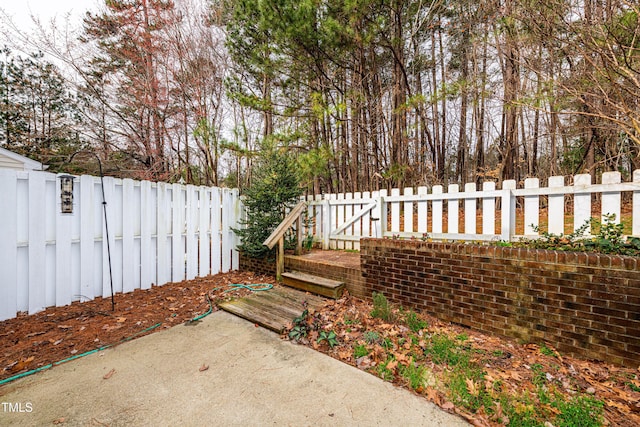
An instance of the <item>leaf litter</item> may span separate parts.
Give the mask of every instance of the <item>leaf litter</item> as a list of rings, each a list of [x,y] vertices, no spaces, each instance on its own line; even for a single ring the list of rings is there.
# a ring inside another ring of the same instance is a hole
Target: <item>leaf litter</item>
[[[335,301],[329,301],[306,321],[310,329],[336,332],[339,343],[332,347],[325,345],[311,345],[319,351],[411,390],[444,409],[459,414],[475,425],[509,425],[510,421],[507,411],[514,416],[525,414],[537,405],[540,409],[533,425],[554,425],[549,422],[560,413],[557,402],[569,402],[581,395],[603,401],[601,425],[622,426],[640,426],[640,369],[625,368],[597,361],[592,361],[561,355],[549,344],[520,344],[511,339],[487,335],[419,313],[418,318],[424,321],[425,327],[415,332],[409,329],[405,320],[408,312],[397,307],[393,309],[394,323],[370,316],[374,307],[371,302],[350,296],[346,291],[343,297]],[[356,357],[354,350],[358,346],[366,348],[367,354]],[[456,383],[456,373],[463,373],[460,383]],[[507,405],[505,396],[517,397]],[[437,359],[448,350],[444,361]],[[460,399],[461,392],[467,400]],[[309,345],[308,340],[301,343]],[[447,345],[452,347],[445,351]]]
[[[21,313],[15,318],[0,322],[0,380],[63,360],[71,356],[119,343],[132,337],[136,337],[181,324],[208,311],[210,307],[207,294],[213,302],[248,295],[252,291],[241,289],[225,292],[230,284],[274,283],[273,277],[238,271],[153,287],[146,290],[137,290],[125,294],[119,293],[115,295],[115,311],[111,311],[111,298],[98,298],[85,302],[77,302],[61,307],[53,307],[32,315]],[[160,322],[160,326],[143,332]]]

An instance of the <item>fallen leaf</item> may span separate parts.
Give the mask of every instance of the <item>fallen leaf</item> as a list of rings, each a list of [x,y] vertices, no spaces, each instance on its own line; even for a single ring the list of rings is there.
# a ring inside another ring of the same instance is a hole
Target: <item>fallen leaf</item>
[[[205,371],[209,369],[209,365],[202,364],[202,365],[199,369],[200,373],[201,372]]]
[[[103,376],[103,379],[107,380],[109,379],[114,375],[116,371],[115,369],[111,369],[108,373]]]
[[[338,351],[338,356],[341,360],[346,361],[351,359],[351,357],[352,353],[350,349],[346,349],[348,350],[342,350]]]
[[[479,394],[479,390],[476,384],[472,379],[468,378],[465,381],[467,388],[469,392],[472,396],[476,396]]]
[[[441,405],[441,409],[442,408],[446,410],[451,410],[455,408],[455,405],[450,401],[446,401]]]
[[[369,357],[365,356],[364,356],[357,359],[356,360],[356,366],[361,369],[365,370],[372,366],[372,361]]]
[[[440,405],[441,403],[440,395],[437,390],[432,387],[428,386],[427,388],[426,386],[426,395],[428,400],[433,402],[437,405]]]
[[[409,358],[403,353],[397,352],[393,352],[393,355],[398,362],[404,364],[405,366],[408,361],[409,363]]]
[[[618,401],[607,400],[606,402],[607,406],[614,407],[626,414],[627,414],[632,411],[631,410],[631,406],[626,403],[616,402]]]
[[[35,358],[34,356],[30,356],[29,358],[20,360],[19,362],[15,363],[11,366],[11,371],[14,372],[18,372],[23,370],[27,368],[28,366]]]

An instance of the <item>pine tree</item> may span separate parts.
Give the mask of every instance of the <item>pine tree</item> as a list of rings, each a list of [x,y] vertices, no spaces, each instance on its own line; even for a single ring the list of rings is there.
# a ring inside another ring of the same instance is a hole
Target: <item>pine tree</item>
[[[266,143],[252,182],[245,192],[243,201],[246,208],[246,218],[242,223],[243,227],[235,231],[241,239],[239,250],[248,256],[255,258],[267,257],[271,251],[263,243],[282,221],[290,209],[297,204],[302,193],[295,160],[284,148],[271,146]]]

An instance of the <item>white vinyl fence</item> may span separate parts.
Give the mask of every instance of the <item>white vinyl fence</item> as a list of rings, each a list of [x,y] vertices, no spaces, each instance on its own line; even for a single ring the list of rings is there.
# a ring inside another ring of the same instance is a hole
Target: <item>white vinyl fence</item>
[[[307,225],[303,233],[314,236],[314,241],[321,241],[324,249],[359,249],[359,238],[364,237],[394,237],[445,240],[487,241],[492,240],[511,241],[521,237],[534,238],[540,235],[538,228],[556,235],[574,231],[594,217],[603,219],[608,214],[615,214],[615,221],[625,220],[632,236],[640,237],[640,170],[635,170],[631,182],[622,183],[620,172],[603,173],[601,184],[591,184],[591,175],[585,174],[573,176],[573,185],[565,185],[570,180],[562,176],[549,177],[548,187],[541,187],[538,177],[524,180],[524,188],[518,189],[515,181],[504,181],[499,191],[494,182],[485,182],[480,190],[473,184],[465,184],[463,193],[457,184],[449,185],[445,193],[443,186],[424,187],[397,189],[368,192],[308,196]],[[565,223],[566,219],[573,220],[573,225]]]
[[[74,177],[73,213],[61,213],[60,176],[44,172],[26,172],[1,169],[0,174],[0,320],[12,318],[19,312],[35,313],[49,306],[59,306],[111,295],[111,287],[101,184],[100,178],[89,176]],[[238,268],[237,239],[231,228],[237,227],[242,209],[237,190],[162,183],[105,177],[104,184],[113,286],[115,293],[131,291],[216,273]]]

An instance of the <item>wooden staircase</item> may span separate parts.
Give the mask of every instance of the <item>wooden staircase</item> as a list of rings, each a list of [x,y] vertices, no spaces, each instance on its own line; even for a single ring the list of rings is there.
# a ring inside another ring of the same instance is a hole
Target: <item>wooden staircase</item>
[[[284,234],[293,224],[297,222],[298,246],[295,252],[299,253],[301,249],[301,216],[306,208],[306,202],[299,202],[263,244],[271,249],[277,244],[278,248],[276,265],[277,279],[291,288],[279,287],[266,291],[257,292],[248,297],[221,303],[217,305],[222,309],[264,327],[281,333],[292,324],[293,320],[301,315],[308,308],[316,308],[322,305],[325,301],[324,297],[336,299],[340,297],[345,287],[345,283],[300,272],[284,272]]]

